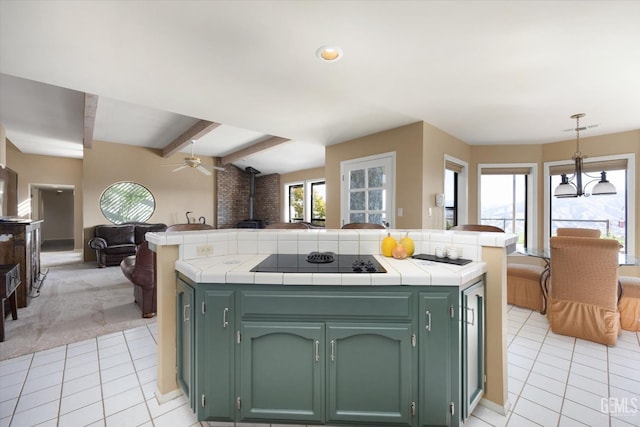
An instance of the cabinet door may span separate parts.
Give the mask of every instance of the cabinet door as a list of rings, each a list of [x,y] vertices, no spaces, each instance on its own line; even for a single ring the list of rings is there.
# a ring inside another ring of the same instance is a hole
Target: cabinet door
[[[327,337],[329,357],[328,364],[328,423],[337,422],[385,423],[396,426],[408,426],[412,424],[412,372],[413,364],[412,329],[410,324],[379,323],[355,324],[329,323]]]
[[[418,408],[419,414],[420,426],[448,426],[453,425],[452,420],[458,405],[460,357],[459,353],[458,300],[457,296],[459,292],[457,288],[453,290],[421,293],[420,300],[420,312],[419,321],[420,331],[418,335],[419,349],[419,371],[420,396]]]
[[[196,319],[196,361],[198,374],[195,378],[196,384],[196,403],[198,420],[213,420],[226,421],[234,419],[235,411],[235,386],[234,369],[235,345],[234,296],[233,291],[221,290],[199,290],[197,294]]]
[[[462,418],[467,419],[484,394],[485,359],[484,338],[485,334],[484,327],[484,282],[480,282],[462,291],[462,331],[463,335],[462,368]]]
[[[194,289],[181,280],[177,280],[176,291],[177,306],[176,311],[177,365],[177,382],[187,398],[191,407],[195,412],[195,396],[192,387],[195,383],[194,378],[194,362],[195,352],[192,347],[195,343],[195,329],[193,324],[195,295]]]
[[[246,321],[241,324],[240,364],[239,375],[240,420],[279,421],[313,422],[321,423],[324,419],[324,349],[324,323],[290,322],[274,322],[270,321],[252,322]]]

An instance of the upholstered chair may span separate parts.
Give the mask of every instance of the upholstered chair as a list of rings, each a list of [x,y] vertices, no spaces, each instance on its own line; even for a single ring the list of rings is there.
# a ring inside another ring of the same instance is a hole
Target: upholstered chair
[[[618,309],[619,288],[618,283],[618,259],[619,243],[613,239],[555,236],[550,238],[551,257],[550,286],[547,313],[552,331],[559,334],[577,337],[608,345],[616,345],[620,327],[620,317]]]
[[[620,276],[619,280],[621,287],[621,296],[618,304],[618,308],[620,313],[620,320],[622,329],[631,331],[640,332],[640,278],[628,276]]]
[[[148,242],[146,241],[139,245],[136,254],[125,258],[121,261],[120,266],[125,277],[133,283],[134,297],[135,303],[139,305],[142,311],[142,317],[146,318],[155,317],[157,309],[157,293],[155,257],[155,253],[150,250],[148,246]]]
[[[597,238],[601,237],[601,233],[599,229],[577,228],[559,228],[555,231],[557,236],[565,236],[582,237]]]
[[[493,232],[504,232],[503,229],[495,226],[480,224],[465,224],[463,225],[458,225],[451,227],[451,230],[466,231],[472,231]]]

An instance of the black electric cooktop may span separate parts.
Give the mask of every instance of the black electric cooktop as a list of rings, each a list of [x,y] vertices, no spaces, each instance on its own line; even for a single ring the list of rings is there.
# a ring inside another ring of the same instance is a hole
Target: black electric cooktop
[[[293,273],[386,273],[386,271],[372,255],[338,255],[331,252],[313,252],[309,254],[272,254],[252,269],[251,272],[270,272]]]

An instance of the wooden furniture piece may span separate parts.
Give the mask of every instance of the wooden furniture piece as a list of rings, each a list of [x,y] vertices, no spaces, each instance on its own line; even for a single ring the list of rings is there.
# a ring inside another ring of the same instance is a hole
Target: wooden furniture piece
[[[618,284],[618,254],[620,246],[616,240],[595,238],[554,236],[550,240],[551,255],[550,284],[548,304],[548,315],[552,332],[577,337],[608,345],[616,345],[620,325],[620,318],[618,308],[619,289]]]
[[[265,229],[309,229],[309,228],[305,223],[299,222],[295,222],[291,223],[287,222],[279,222],[277,223],[272,223],[265,226]]]
[[[385,229],[385,228],[382,224],[366,223],[349,223],[344,225],[340,228],[345,229]]]
[[[194,223],[185,224],[175,224],[167,227],[166,232],[188,231],[199,230],[214,230],[213,226],[208,224]]]
[[[0,315],[0,342],[4,341],[5,337],[4,323],[5,317],[5,299],[8,299],[13,320],[17,320],[17,297],[16,289],[20,285],[19,268],[18,264],[9,264],[7,265],[0,265]]]
[[[40,272],[41,220],[16,219],[5,218],[0,220],[0,264],[19,264],[20,278],[22,285],[16,290],[17,296],[17,303],[19,308],[26,307],[29,302],[29,296],[34,286],[39,281]]]

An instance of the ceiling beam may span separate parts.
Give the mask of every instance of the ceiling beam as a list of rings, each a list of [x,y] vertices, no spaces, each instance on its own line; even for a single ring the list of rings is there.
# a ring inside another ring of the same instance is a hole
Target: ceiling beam
[[[286,138],[278,137],[274,136],[266,140],[240,150],[231,153],[221,158],[221,164],[224,165],[229,164],[235,161],[240,159],[257,153],[263,151],[273,148],[280,145],[292,141]]]
[[[83,144],[84,148],[90,149],[92,147],[93,137],[96,115],[98,100],[98,96],[93,94],[85,93],[84,98],[84,112],[83,135]]]
[[[174,154],[189,144],[192,140],[196,140],[212,131],[220,125],[219,123],[212,122],[204,120],[199,120],[199,121],[173,141],[162,149],[162,157],[165,158]]]

